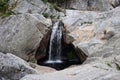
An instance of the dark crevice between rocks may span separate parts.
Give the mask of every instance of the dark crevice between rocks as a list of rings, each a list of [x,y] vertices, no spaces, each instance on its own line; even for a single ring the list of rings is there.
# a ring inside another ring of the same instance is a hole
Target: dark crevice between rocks
[[[51,28],[47,33],[48,34],[44,35],[43,39],[42,39],[38,48],[36,52],[35,57],[37,61],[37,63],[38,65],[47,66],[54,68],[57,70],[61,70],[66,68],[72,65],[77,65],[81,64],[85,61],[87,57],[84,52],[80,49],[79,48],[75,48],[73,44],[71,43],[68,44],[66,41],[66,29],[64,28],[63,28],[62,32],[63,30],[62,43],[62,52],[61,54],[63,63],[58,64],[60,63],[52,64],[45,64],[45,61],[49,60],[48,59],[49,53],[48,55],[50,41],[51,30],[52,32]]]

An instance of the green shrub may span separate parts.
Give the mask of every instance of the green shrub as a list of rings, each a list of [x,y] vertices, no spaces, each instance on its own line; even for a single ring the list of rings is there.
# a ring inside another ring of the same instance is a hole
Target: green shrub
[[[90,21],[85,22],[87,21],[83,22],[82,21],[81,26],[85,24],[92,24],[94,22]]]
[[[110,67],[112,67],[110,63],[108,63],[106,64]]]
[[[50,7],[50,11],[53,12],[54,9],[56,5],[57,4],[51,3],[49,7]]]
[[[120,68],[119,64],[115,63],[116,65],[116,69],[119,70],[120,70]]]
[[[48,1],[49,0],[44,0],[42,1],[46,4]]]
[[[0,0],[0,14],[3,18],[4,17],[8,16],[12,14],[12,12],[9,8],[9,0]]]
[[[42,13],[42,15],[46,18],[50,17],[49,16],[49,14],[47,13]]]

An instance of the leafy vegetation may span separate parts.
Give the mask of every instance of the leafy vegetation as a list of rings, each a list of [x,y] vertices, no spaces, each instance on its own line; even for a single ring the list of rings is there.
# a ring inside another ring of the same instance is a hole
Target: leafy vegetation
[[[117,71],[118,70],[120,70],[120,68],[119,64],[115,63]]]
[[[49,7],[50,7],[51,12],[53,12],[54,9],[56,5],[57,4],[51,3]]]
[[[9,0],[0,0],[0,16],[4,17],[8,16],[12,14],[12,12],[9,8]]]
[[[108,63],[106,64],[110,67],[112,67],[110,63]]]
[[[46,18],[50,17],[49,16],[49,14],[47,13],[42,13],[42,15]]]
[[[81,25],[88,24],[92,24],[92,22],[90,21],[86,22],[82,22]]]
[[[50,6],[50,11],[53,12],[55,8],[56,11],[63,12],[65,14],[66,14],[66,10],[65,10],[67,7],[67,5],[69,1],[74,1],[72,0],[42,0],[45,4],[48,3],[50,3],[49,8]],[[53,15],[49,17],[56,18],[55,17],[55,16]],[[42,14],[46,17],[48,17],[46,14]],[[59,16],[58,17],[59,19]]]

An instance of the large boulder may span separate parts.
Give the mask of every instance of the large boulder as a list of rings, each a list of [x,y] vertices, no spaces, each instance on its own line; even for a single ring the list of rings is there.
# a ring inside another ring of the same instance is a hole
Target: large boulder
[[[10,7],[12,10],[13,11],[16,13],[32,13],[30,14],[35,13],[42,13],[46,10],[44,9],[47,9],[47,5],[46,5],[40,0],[10,0],[9,3]]]
[[[107,65],[102,63],[90,63],[92,64],[87,64],[80,66],[78,66],[71,68],[66,69],[61,71],[50,73],[49,73],[42,75],[37,75],[39,74],[35,75],[28,75],[22,78],[21,80],[48,80],[49,77],[49,80],[119,80],[120,76],[120,72],[113,69]]]
[[[30,67],[28,63],[16,56],[10,53],[5,54],[0,52],[0,80],[18,80],[28,74],[36,74],[37,72],[37,71]]]
[[[4,18],[0,18],[0,44],[1,42],[0,47],[0,51],[2,52],[9,53],[7,52],[12,53],[26,60],[29,60],[32,55],[34,55],[34,53],[36,50],[38,46],[40,41],[43,36],[47,32],[49,27],[51,24],[51,22],[43,17],[42,15],[36,14],[32,14],[24,13],[26,14],[12,15],[11,16]]]
[[[120,28],[119,30],[120,23],[119,19],[120,19],[119,15],[120,13],[120,7],[118,7],[113,10],[108,11],[104,12],[85,11],[71,10],[67,10],[66,13],[66,17],[64,17],[62,18],[68,32],[67,35],[73,38],[71,41],[75,47],[77,47],[81,49],[83,49],[84,53],[88,53],[87,52],[90,54],[87,54],[88,56],[92,54],[94,52],[98,50],[100,46],[104,45],[107,42],[113,37],[119,35],[119,32]],[[70,38],[68,37],[68,39],[72,39]]]
[[[98,13],[96,12],[90,11],[92,12],[88,11],[84,11],[72,10],[66,10],[66,16],[62,18],[62,20],[64,24],[66,27],[67,33],[66,42],[72,43],[75,47],[76,48],[78,48],[82,50],[78,52],[83,52],[78,54],[83,57],[85,57],[81,55],[81,54],[89,56],[88,51],[89,53],[89,48],[92,48],[89,46],[93,46],[94,44],[96,42],[92,42],[92,39],[94,39],[95,30],[94,19],[97,14],[98,16]],[[97,41],[97,43],[100,43],[100,41]],[[89,45],[90,43],[93,44],[93,45]],[[85,59],[86,58],[82,59],[85,60]]]

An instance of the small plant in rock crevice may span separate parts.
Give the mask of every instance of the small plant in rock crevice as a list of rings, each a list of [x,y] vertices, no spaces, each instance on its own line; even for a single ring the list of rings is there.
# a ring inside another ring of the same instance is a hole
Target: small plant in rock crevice
[[[120,70],[120,65],[117,63],[115,63],[117,71],[118,70]]]
[[[112,67],[110,63],[108,63],[106,64],[110,67]]]
[[[0,0],[0,16],[5,17],[6,17],[12,14],[12,12],[9,8],[9,0]]]
[[[42,13],[42,15],[46,18],[50,17],[49,16],[49,14],[47,13]]]
[[[92,24],[94,22],[90,21],[85,21],[81,23],[81,25],[88,24]]]

